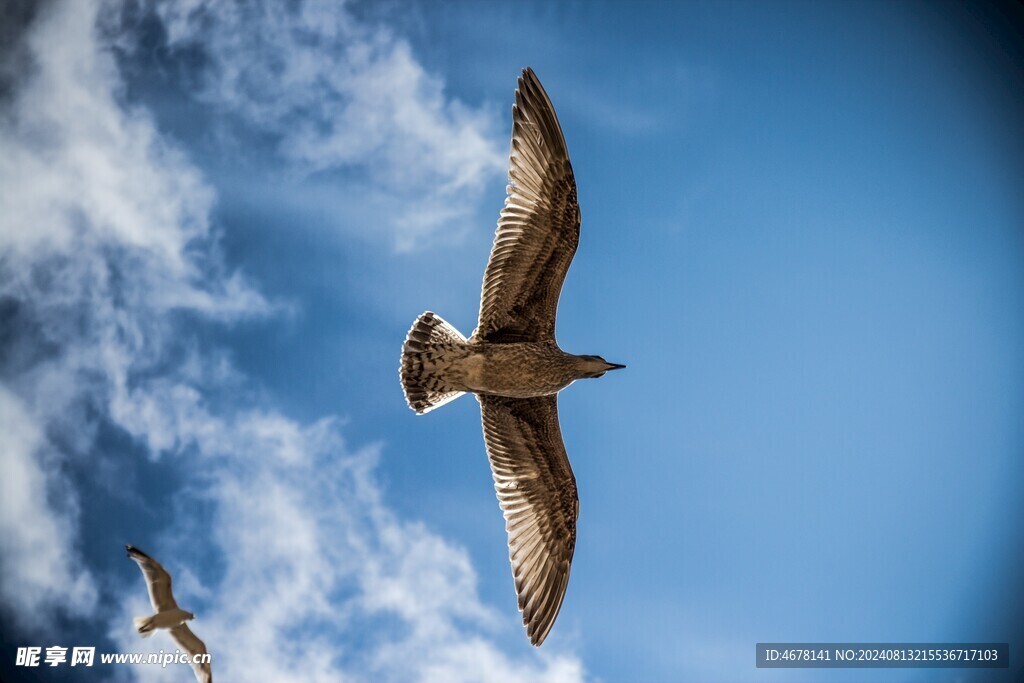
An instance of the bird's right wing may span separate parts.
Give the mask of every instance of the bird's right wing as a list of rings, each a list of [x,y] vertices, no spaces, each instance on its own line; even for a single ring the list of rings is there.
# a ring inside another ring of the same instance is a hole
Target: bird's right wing
[[[555,395],[522,399],[485,395],[477,395],[481,405],[483,429],[497,496],[505,517],[514,581],[528,636],[534,645],[540,645],[547,636],[560,609],[566,590],[576,538],[576,524],[579,507],[575,480],[564,447],[559,428]]]
[[[191,631],[188,625],[183,623],[171,629],[170,634],[182,649],[189,653],[193,658],[197,655],[207,655],[206,645]],[[198,663],[193,662],[191,666],[199,683],[212,683],[212,674],[210,662]]]
[[[554,336],[556,310],[562,286],[579,241],[580,219],[576,186],[564,138],[551,102],[533,71],[527,67],[519,81],[513,113],[508,192],[504,207],[501,212],[490,257],[484,276],[478,325],[472,337],[474,341],[503,343],[552,340]]]
[[[171,576],[159,563],[147,554],[131,545],[127,545],[126,549],[129,557],[136,562],[142,571],[146,580],[151,603],[154,609],[158,612],[178,608],[177,604],[173,596],[171,586]]]

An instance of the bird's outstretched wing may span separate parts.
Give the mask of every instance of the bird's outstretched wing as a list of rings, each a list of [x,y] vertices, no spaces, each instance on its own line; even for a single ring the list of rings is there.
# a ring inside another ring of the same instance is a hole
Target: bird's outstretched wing
[[[565,594],[576,537],[576,524],[579,508],[576,484],[563,444],[559,427],[556,395],[523,399],[478,394],[481,407],[483,430],[498,499],[506,520],[512,569],[519,605],[529,638],[534,645],[540,645],[546,637],[559,611]]]
[[[193,658],[197,655],[207,655],[206,645],[190,629],[188,625],[184,623],[170,630],[170,634],[182,649],[190,654]],[[212,683],[212,674],[210,662],[203,663],[191,663],[192,667],[199,683]]]
[[[484,276],[479,321],[472,340],[499,343],[549,340],[554,338],[556,311],[561,288],[579,241],[580,218],[576,186],[563,135],[551,102],[533,71],[527,67],[519,79],[513,115],[508,194],[499,219],[493,247]]]
[[[146,580],[151,603],[154,609],[158,612],[178,608],[177,604],[173,596],[171,586],[171,576],[159,563],[147,554],[131,545],[126,545],[127,555],[136,562],[142,571]]]

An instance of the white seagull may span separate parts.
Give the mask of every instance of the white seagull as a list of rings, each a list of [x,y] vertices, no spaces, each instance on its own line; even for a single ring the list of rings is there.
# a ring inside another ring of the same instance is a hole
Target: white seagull
[[[156,629],[168,630],[180,647],[195,659],[196,655],[204,655],[208,653],[205,644],[191,630],[185,622],[195,619],[194,614],[179,608],[172,594],[170,574],[154,559],[142,551],[130,545],[126,545],[128,557],[137,563],[146,579],[150,601],[156,613],[147,617],[135,617],[133,621],[137,632],[144,638],[152,635]],[[201,664],[193,663],[192,667],[199,683],[212,683],[211,664],[207,662]]]

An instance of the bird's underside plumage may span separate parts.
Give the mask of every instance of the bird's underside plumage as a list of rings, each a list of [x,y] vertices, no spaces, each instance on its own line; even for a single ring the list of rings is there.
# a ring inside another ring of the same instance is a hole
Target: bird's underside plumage
[[[563,602],[575,545],[578,508],[577,489],[559,430],[556,393],[574,380],[576,358],[559,350],[554,337],[556,312],[561,288],[579,241],[580,218],[574,177],[561,129],[550,100],[532,70],[527,68],[520,77],[514,101],[508,192],[484,276],[478,325],[468,340],[434,313],[424,313],[411,328],[403,350],[401,378],[408,404],[419,413],[427,412],[471,390],[480,402],[484,437],[497,495],[506,520],[511,564],[519,605],[530,641],[539,646],[548,634]]]

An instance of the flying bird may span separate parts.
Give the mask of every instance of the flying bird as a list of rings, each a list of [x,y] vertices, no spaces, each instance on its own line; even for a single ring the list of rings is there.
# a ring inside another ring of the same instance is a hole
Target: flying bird
[[[195,619],[194,614],[179,608],[173,596],[171,588],[171,576],[157,561],[142,551],[130,545],[126,545],[128,557],[137,563],[146,579],[150,601],[156,613],[148,617],[137,617],[133,620],[137,632],[143,637],[149,637],[158,629],[168,630],[178,645],[195,659],[196,655],[207,655],[207,647],[191,630],[185,622]],[[196,678],[201,683],[213,683],[210,662],[192,664]]]
[[[408,406],[422,415],[470,391],[480,402],[484,437],[498,500],[506,521],[510,559],[518,603],[530,642],[539,646],[547,636],[564,600],[575,544],[579,506],[576,484],[561,436],[557,411],[557,393],[578,379],[599,377],[624,365],[609,363],[599,356],[567,354],[555,342],[556,309],[562,285],[578,245],[581,220],[574,177],[563,135],[551,102],[533,70],[527,67],[518,81],[513,108],[509,182],[490,257],[484,274],[478,324],[468,339],[434,312],[425,312],[414,322],[403,345],[400,376]]]

